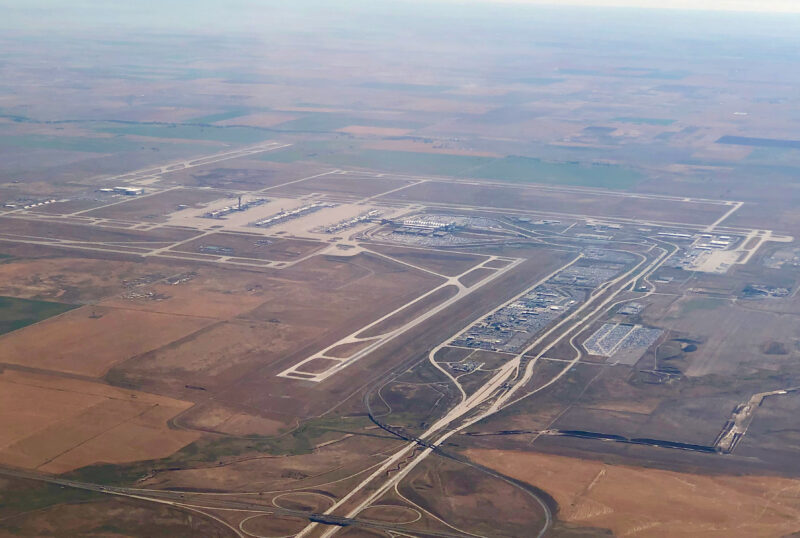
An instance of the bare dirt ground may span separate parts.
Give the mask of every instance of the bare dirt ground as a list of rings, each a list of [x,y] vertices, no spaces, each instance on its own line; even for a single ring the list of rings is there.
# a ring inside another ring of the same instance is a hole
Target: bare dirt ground
[[[764,476],[699,475],[620,465],[608,465],[600,462],[543,454],[494,450],[470,450],[467,454],[472,460],[544,489],[556,499],[560,508],[558,517],[567,522],[610,529],[618,536],[655,537],[691,536],[700,538],[733,537],[779,537],[800,531],[800,480]]]
[[[136,460],[164,457],[198,438],[198,433],[169,430],[166,423],[168,419],[190,407],[191,403],[135,391],[121,389],[98,383],[49,375],[21,372],[8,369],[0,375],[0,396],[3,412],[0,416],[0,461],[7,465],[60,473],[99,461],[123,463]]]
[[[130,280],[151,272],[154,267],[139,263],[79,258],[43,258],[15,260],[0,265],[0,295],[31,299],[52,300],[73,303],[96,301],[122,289],[121,284],[122,280]]]
[[[209,394],[214,394],[234,383],[256,368],[265,367],[289,353],[315,334],[315,327],[255,321],[233,321],[210,324],[204,329],[145,353],[133,356],[129,359],[116,365],[108,375],[114,381],[173,396],[195,399],[199,396],[196,386]]]
[[[230,406],[219,402],[209,401],[196,405],[175,419],[174,423],[186,428],[200,431],[221,433],[231,435],[255,435],[268,436],[277,435],[285,431],[296,423],[284,416],[273,415],[266,411],[249,410],[249,412],[235,406]]]

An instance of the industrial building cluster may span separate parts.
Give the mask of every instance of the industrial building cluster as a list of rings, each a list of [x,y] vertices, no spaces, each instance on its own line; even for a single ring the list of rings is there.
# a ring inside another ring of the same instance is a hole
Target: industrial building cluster
[[[477,349],[513,353],[519,353],[533,336],[584,299],[585,293],[579,289],[543,284],[538,286],[524,295],[472,325],[468,330],[454,339],[452,345]]]
[[[574,265],[560,272],[551,279],[551,282],[562,285],[567,285],[581,287],[596,287],[621,272],[623,266],[617,264],[600,262],[592,265]]]
[[[553,275],[546,283],[537,286],[503,307],[479,320],[452,341],[450,345],[499,352],[520,353],[534,336],[585,300],[590,291],[623,272],[635,258],[628,253],[609,251],[593,247],[584,251],[584,259],[579,263],[566,268]],[[650,334],[646,331],[633,333],[631,342],[636,342]],[[631,308],[631,313],[637,313],[644,307],[636,304],[636,308]]]
[[[692,270],[701,265],[710,254],[715,251],[723,251],[728,250],[739,241],[739,237],[734,237],[727,235],[719,235],[707,233],[692,235],[667,232],[660,232],[658,236],[665,236],[671,239],[681,241],[691,241],[692,243],[681,251],[681,255],[675,257],[664,265],[681,269]]]

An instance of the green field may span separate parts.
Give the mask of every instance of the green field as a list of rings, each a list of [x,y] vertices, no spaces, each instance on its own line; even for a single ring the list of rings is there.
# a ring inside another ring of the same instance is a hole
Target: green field
[[[186,123],[210,124],[235,118],[245,116],[251,113],[250,109],[238,108],[223,112],[202,116],[186,120]]]
[[[0,297],[0,334],[4,334],[38,322],[62,313],[77,307],[72,305],[51,302],[4,297]]]
[[[20,135],[0,135],[0,146],[30,149],[42,149],[96,153],[114,153],[140,150],[142,142],[115,137],[99,138],[66,136],[62,137],[27,134]]]
[[[534,158],[514,156],[499,158],[381,150],[351,150],[324,152],[324,146],[320,146],[318,154],[303,148],[289,148],[285,151],[268,153],[262,158],[276,162],[292,162],[296,160],[316,161],[343,168],[352,167],[372,169],[379,171],[418,175],[434,175],[493,180],[514,183],[539,183],[594,187],[622,190],[629,189],[643,179],[643,175],[634,170],[615,165],[569,162],[549,162]]]
[[[300,141],[287,148],[267,152],[260,154],[257,158],[265,161],[283,163],[289,163],[301,161],[319,161],[326,162],[329,157],[336,153],[351,151],[353,148],[353,142],[345,140],[307,140]]]
[[[108,133],[120,135],[132,135],[156,138],[195,140],[206,140],[230,143],[254,143],[271,138],[273,134],[267,131],[255,128],[243,127],[219,127],[199,125],[164,124],[131,124],[120,126],[98,128],[98,131]]]
[[[671,119],[653,118],[631,117],[615,117],[610,121],[621,123],[639,124],[659,126],[667,126],[672,124],[676,121]]]
[[[355,125],[374,127],[385,127],[407,129],[415,129],[425,126],[422,123],[399,120],[386,120],[366,118],[341,114],[329,113],[315,113],[304,117],[282,123],[274,127],[276,130],[289,131],[320,132],[334,131],[348,126]]]
[[[549,162],[534,158],[514,156],[510,156],[500,159],[491,159],[489,163],[473,170],[465,175],[477,179],[494,179],[502,181],[518,183],[541,183],[561,185],[569,185],[624,190],[631,188],[644,178],[641,174],[634,170],[615,165],[571,162]]]
[[[493,159],[480,157],[384,150],[361,150],[354,153],[341,153],[320,156],[320,159],[329,164],[341,167],[360,167],[389,172],[426,175],[460,176],[467,173],[471,169],[486,164]]]

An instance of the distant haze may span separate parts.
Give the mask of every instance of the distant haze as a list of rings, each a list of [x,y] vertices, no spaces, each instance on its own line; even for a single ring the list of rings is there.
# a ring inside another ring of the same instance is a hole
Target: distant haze
[[[796,0],[561,0],[557,2],[553,0],[479,0],[481,1],[507,3],[541,5],[567,5],[601,7],[631,7],[688,10],[727,11],[780,12],[800,13],[800,3]],[[448,0],[455,2],[459,0]]]

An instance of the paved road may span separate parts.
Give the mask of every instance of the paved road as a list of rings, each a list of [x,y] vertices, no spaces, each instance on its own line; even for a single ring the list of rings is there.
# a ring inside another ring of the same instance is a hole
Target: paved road
[[[646,256],[633,268],[602,286],[584,303],[539,337],[516,356],[497,370],[493,377],[471,395],[467,397],[462,388],[462,401],[415,440],[409,442],[387,459],[384,464],[358,484],[348,493],[327,510],[326,514],[344,513],[344,517],[353,518],[380,498],[399,483],[418,465],[438,449],[451,436],[499,411],[517,391],[526,385],[532,376],[535,360],[529,361],[523,375],[518,375],[523,356],[554,334],[557,338],[547,349],[579,327],[584,325],[606,309],[618,294],[644,276],[655,270],[669,256],[666,251],[649,262]],[[541,529],[534,531],[532,535],[542,537],[552,525],[552,513],[546,503],[534,496],[542,508],[544,519]],[[566,363],[562,370],[552,378],[546,386],[550,386],[562,378],[577,363],[578,357],[573,361]],[[296,536],[302,537],[316,533],[317,523],[311,523]],[[334,535],[339,529],[333,526],[320,535],[327,538]],[[387,471],[403,464],[402,468],[386,479]],[[559,270],[565,269],[577,260],[573,260]],[[423,450],[416,452],[422,444]]]

